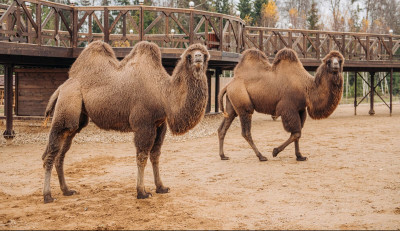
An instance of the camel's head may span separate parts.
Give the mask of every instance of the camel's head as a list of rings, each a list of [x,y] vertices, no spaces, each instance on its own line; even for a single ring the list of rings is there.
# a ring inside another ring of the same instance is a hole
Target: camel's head
[[[210,55],[205,46],[200,44],[194,44],[190,46],[189,46],[183,54],[182,53],[181,59],[185,61],[188,68],[198,72],[207,70],[208,62],[210,58]]]
[[[331,51],[323,60],[323,62],[326,66],[328,72],[330,73],[337,74],[343,72],[343,70],[344,58],[340,52],[336,51]]]

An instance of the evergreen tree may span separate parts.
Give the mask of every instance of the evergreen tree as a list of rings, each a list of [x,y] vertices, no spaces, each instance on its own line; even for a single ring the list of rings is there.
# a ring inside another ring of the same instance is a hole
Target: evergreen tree
[[[262,17],[262,12],[264,4],[266,5],[268,4],[268,0],[254,0],[252,15],[253,20],[253,24],[258,26],[261,25]]]
[[[246,0],[239,0],[239,2],[237,6],[237,9],[241,12],[240,17],[243,19],[251,17],[251,9],[252,7],[250,1]]]
[[[308,29],[313,30],[318,30],[319,28],[319,16],[318,14],[317,3],[313,0],[311,5],[311,9],[308,11],[307,22]]]
[[[127,6],[125,5],[131,5],[131,1],[129,0],[116,0],[116,5],[120,5],[125,6],[123,5]]]
[[[229,0],[216,0],[222,2],[222,6],[219,12],[220,13],[226,14],[230,14],[230,10],[231,8]]]

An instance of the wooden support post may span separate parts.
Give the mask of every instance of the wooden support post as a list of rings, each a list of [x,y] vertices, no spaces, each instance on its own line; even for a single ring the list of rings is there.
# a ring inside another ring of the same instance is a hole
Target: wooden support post
[[[340,49],[343,56],[343,57],[347,58],[346,55],[346,37],[344,33],[342,36],[342,44],[341,49]]]
[[[390,93],[389,91],[390,97],[390,117],[392,114],[392,110],[393,106],[392,103],[393,87],[392,88],[393,82],[393,68],[391,68],[390,77],[390,84],[389,89]]]
[[[123,37],[124,41],[123,41],[124,43],[127,39],[126,35],[127,33],[126,18],[126,14],[127,13],[123,14],[122,19],[123,17],[123,29],[122,27]]]
[[[319,60],[320,60],[320,34],[318,33],[316,33],[316,39],[315,43],[317,48],[316,51],[316,59]]]
[[[208,100],[206,108],[206,113],[210,113],[211,109],[211,79],[214,72],[212,71],[207,71],[206,73],[207,77],[208,93]]]
[[[369,36],[366,36],[366,60],[369,61],[370,59],[370,43]]]
[[[222,73],[222,69],[220,68],[216,68],[215,75],[215,112],[219,112],[219,107],[218,96],[220,89],[220,80],[219,78]]]
[[[7,64],[5,65],[4,66],[4,72],[5,102],[4,109],[5,107],[6,123],[6,129],[3,134],[3,136],[7,141],[7,143],[10,143],[15,136],[15,134],[13,130],[13,65]]]
[[[110,26],[109,23],[109,12],[108,8],[105,8],[104,13],[104,26],[103,24],[104,30],[104,42],[107,43],[109,42],[109,33],[110,35],[109,26]]]
[[[73,28],[72,32],[73,30],[72,37],[72,46],[73,48],[77,48],[78,40],[78,11],[74,6],[73,11]]]
[[[375,85],[374,78],[375,72],[370,72],[371,83],[370,96],[370,109],[369,113],[370,115],[374,115],[375,114],[374,107],[374,101]]]
[[[219,20],[220,20],[219,29],[220,30],[219,33],[219,41],[220,39],[219,51],[223,51],[223,39],[224,41],[223,36],[224,36],[223,33],[223,17],[221,16]]]
[[[144,14],[143,16],[144,12],[143,7],[140,7],[140,20],[139,24],[140,22],[139,28],[140,32],[139,30],[139,41],[143,41],[144,37]]]
[[[55,43],[57,47],[60,46],[60,42],[59,27],[59,20],[60,18],[59,13],[57,10],[54,15],[55,19],[54,35],[53,35],[55,42]]]
[[[190,17],[189,32],[189,43],[191,46],[194,42],[194,15],[192,10],[190,13]]]
[[[263,43],[263,30],[259,30],[259,50],[263,52],[264,52]]]
[[[37,27],[36,36],[37,40],[36,42],[40,47],[41,45],[41,34],[42,28],[41,23],[42,25],[41,16],[41,2],[39,1],[36,6],[36,21]]]
[[[357,115],[357,109],[356,111],[357,107],[357,78],[358,72],[355,72],[354,83],[354,115]]]

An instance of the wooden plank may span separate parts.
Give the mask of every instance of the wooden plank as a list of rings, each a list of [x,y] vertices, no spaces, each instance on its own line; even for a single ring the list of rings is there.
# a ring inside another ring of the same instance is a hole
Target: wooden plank
[[[200,28],[201,28],[202,24],[206,21],[204,16],[202,16],[199,22],[195,28],[194,31],[194,33],[197,33]]]
[[[54,13],[55,12],[53,8],[51,8],[50,12],[48,14],[45,19],[42,23],[41,27],[44,28],[47,24],[49,20]]]
[[[31,14],[27,8],[24,2],[22,5],[22,7],[28,19],[31,23],[35,30],[37,31],[38,27],[33,19]]]
[[[40,45],[41,45],[42,42],[41,37],[42,30],[41,13],[41,3],[39,2],[36,6],[36,15],[40,16],[41,17],[36,17],[37,31],[37,44]]]
[[[93,17],[95,20],[101,31],[104,33],[104,28],[102,24],[95,13],[91,14],[93,15]]]
[[[15,11],[15,7],[17,3],[14,0],[12,3],[0,18],[0,23],[4,23],[2,22],[11,14]]]
[[[147,27],[144,31],[144,35],[148,33],[162,18],[165,14],[161,14]]]
[[[60,15],[61,19],[70,35],[71,37],[72,35],[72,30],[70,28],[70,24],[69,26],[67,20],[61,10],[60,12],[59,10],[58,14]]]
[[[124,11],[121,11],[114,20],[112,24],[109,29],[109,32],[110,34],[118,22],[122,15],[124,15]]]
[[[183,31],[187,36],[190,36],[190,34],[184,27],[177,19],[172,13],[170,16],[175,22]]]
[[[193,44],[194,38],[194,17],[193,12],[190,13],[189,28],[189,44]]]
[[[103,30],[104,34],[104,42],[107,43],[109,42],[109,37],[110,33],[109,28],[109,12],[108,8],[105,8],[104,13],[104,32]]]

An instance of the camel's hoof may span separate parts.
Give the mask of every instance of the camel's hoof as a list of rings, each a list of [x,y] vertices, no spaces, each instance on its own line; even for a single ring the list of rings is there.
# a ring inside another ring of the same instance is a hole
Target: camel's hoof
[[[55,199],[50,196],[52,195],[44,195],[44,201],[45,205],[47,203],[52,203],[54,200]]]
[[[297,157],[296,160],[299,161],[306,161],[309,159],[306,157]]]
[[[65,196],[70,196],[78,193],[74,190],[69,190],[65,192],[63,192],[64,197]]]
[[[274,158],[275,157],[279,154],[279,152],[278,148],[274,148],[272,153]]]
[[[152,195],[151,193],[144,192],[144,194],[139,192],[138,191],[137,198],[138,199],[146,199],[153,196]]]
[[[168,187],[160,187],[162,188],[157,188],[156,191],[156,193],[162,193],[160,194],[169,193],[170,192],[170,188]]]
[[[230,158],[224,155],[222,155],[220,156],[221,160],[229,160]]]
[[[260,162],[261,161],[267,161],[268,159],[266,157],[261,155],[262,156],[258,156]]]

